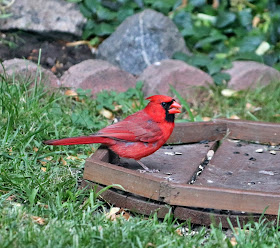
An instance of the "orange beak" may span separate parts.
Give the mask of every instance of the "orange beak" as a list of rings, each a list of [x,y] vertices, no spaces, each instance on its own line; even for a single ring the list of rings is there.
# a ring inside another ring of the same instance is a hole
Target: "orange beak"
[[[170,105],[170,107],[168,111],[169,114],[181,113],[180,109],[178,109],[183,107],[175,101]]]

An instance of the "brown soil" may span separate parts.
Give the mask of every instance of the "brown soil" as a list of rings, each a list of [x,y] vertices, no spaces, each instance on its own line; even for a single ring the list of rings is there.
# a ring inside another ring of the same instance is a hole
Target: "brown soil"
[[[24,58],[32,61],[36,63],[38,62],[39,51],[41,48],[41,55],[40,64],[45,68],[49,69],[59,77],[71,66],[85,60],[94,58],[94,56],[91,52],[88,46],[84,45],[80,45],[75,47],[71,46],[67,46],[67,43],[72,42],[78,40],[72,37],[68,37],[61,35],[44,36],[38,34],[18,31],[16,32],[12,32],[6,33],[0,32],[0,62],[6,60],[16,58]]]

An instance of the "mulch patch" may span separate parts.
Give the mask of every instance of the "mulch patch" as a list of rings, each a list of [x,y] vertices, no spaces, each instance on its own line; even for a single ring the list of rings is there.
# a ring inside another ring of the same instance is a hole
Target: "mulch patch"
[[[56,75],[59,77],[67,70],[73,65],[74,65],[88,59],[94,59],[94,55],[92,54],[90,49],[87,45],[71,46],[67,46],[67,43],[79,40],[76,38],[58,34],[48,35],[43,35],[35,33],[19,31],[15,31],[13,32],[0,32],[0,61],[8,60],[15,58],[24,58],[32,61],[36,63],[38,62],[39,51],[41,48],[41,56],[40,63],[44,68],[49,69]]]

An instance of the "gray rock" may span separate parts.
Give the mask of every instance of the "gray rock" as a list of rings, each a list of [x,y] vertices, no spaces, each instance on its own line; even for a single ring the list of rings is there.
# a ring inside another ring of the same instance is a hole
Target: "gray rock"
[[[113,90],[119,92],[123,92],[130,88],[135,87],[136,83],[136,78],[132,75],[127,72],[122,70],[106,61],[100,60],[86,60],[69,68],[64,74],[61,78],[61,82],[63,87],[69,87],[75,89],[79,88],[86,89],[91,89],[94,97],[98,92],[104,90]]]
[[[174,23],[167,17],[160,13],[153,10],[147,9],[142,12],[129,17],[118,27],[116,31],[99,46],[97,56],[102,59],[106,60],[113,64],[118,66],[124,70],[136,75],[138,75],[148,66],[158,61],[172,57],[174,53],[180,51],[189,54],[189,52],[182,37]]]
[[[79,11],[78,6],[72,3],[68,3],[63,0],[18,0],[14,2],[9,11],[13,15],[9,18],[0,20],[0,30],[19,29],[26,31],[32,31],[44,33],[50,33],[54,32],[69,33],[73,35],[80,36],[82,33],[82,27],[86,21],[86,20]]]
[[[3,62],[3,65],[5,69],[5,73],[9,76],[11,76],[15,75],[16,79],[20,80],[22,82],[31,82],[33,86],[35,82],[35,80],[40,83],[40,75],[41,77],[41,83],[45,84],[48,88],[57,88],[61,85],[57,77],[50,71],[41,67],[38,67],[38,65],[28,60],[20,59],[15,59],[7,60]],[[4,73],[4,70],[2,66],[0,66],[0,74]]]
[[[229,74],[230,74],[231,78],[231,79],[228,83],[228,87],[233,89],[236,90],[244,90],[250,88],[250,87],[263,86],[268,84],[275,80],[280,80],[280,72],[277,70],[264,64],[252,61],[237,61],[233,62],[233,67],[227,70],[224,71]]]
[[[212,84],[213,80],[208,74],[197,68],[189,65],[184,62],[179,60],[174,60],[168,59],[154,64],[146,68],[140,76],[139,75],[138,81],[143,81],[144,85],[143,90],[145,95],[148,96],[155,94],[162,94],[166,95],[169,94],[170,86],[168,85],[173,85],[176,90],[184,97],[190,98],[192,94],[193,87],[198,86],[207,86],[207,84]]]

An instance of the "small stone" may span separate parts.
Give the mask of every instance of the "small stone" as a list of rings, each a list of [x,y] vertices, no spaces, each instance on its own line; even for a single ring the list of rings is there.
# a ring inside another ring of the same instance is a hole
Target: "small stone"
[[[230,74],[231,78],[228,83],[228,87],[235,90],[245,90],[252,87],[262,86],[267,85],[272,81],[277,80],[279,81],[280,77],[280,72],[272,67],[268,66],[264,64],[252,61],[233,61],[233,67],[225,71],[226,73]]]
[[[276,151],[272,150],[271,149],[270,154],[275,155],[276,155]]]
[[[138,81],[143,81],[144,85],[143,90],[145,95],[147,96],[155,94],[161,94],[168,95],[171,85],[183,96],[189,95],[187,96],[190,101],[192,100],[191,95],[192,97],[194,91],[194,87],[199,86],[208,86],[208,84],[213,84],[213,80],[208,74],[203,71],[184,62],[179,60],[166,59],[162,60],[160,65],[152,65],[148,66],[138,78]]]
[[[148,66],[157,63],[153,66],[158,66],[158,64],[161,60],[171,58],[175,52],[182,52],[186,54],[190,54],[186,46],[183,38],[176,26],[169,17],[165,16],[161,13],[147,8],[146,10],[131,16],[124,20],[119,26],[114,33],[110,35],[107,39],[102,42],[98,49],[97,57],[109,61],[109,62],[134,75],[138,75]]]
[[[250,157],[249,160],[252,161],[256,161],[256,158]]]
[[[104,90],[122,92],[126,91],[130,88],[134,88],[136,84],[136,78],[132,75],[122,70],[106,61],[89,59],[84,61],[69,68],[64,74],[61,78],[61,82],[63,87],[69,87],[75,89],[79,88],[86,89],[91,89],[93,97],[99,92]]]
[[[82,26],[86,23],[86,19],[81,13],[77,4],[72,3],[62,0],[22,0],[18,1],[5,1],[12,3],[8,11],[12,14],[9,18],[0,19],[0,26],[2,30],[8,30],[13,29],[37,32],[52,35],[56,32],[60,32],[60,36],[67,34],[78,36],[82,36]]]
[[[15,75],[16,79],[18,79],[22,82],[32,82],[37,81],[39,84],[40,78],[40,72],[41,74],[41,83],[51,88],[57,88],[60,86],[60,82],[56,76],[49,70],[43,68],[32,62],[28,60],[21,59],[15,58],[16,59],[12,59],[4,61],[3,64],[5,71],[8,76],[11,76]],[[4,71],[2,66],[0,66],[0,73],[1,75]],[[31,86],[35,84],[33,82]]]

